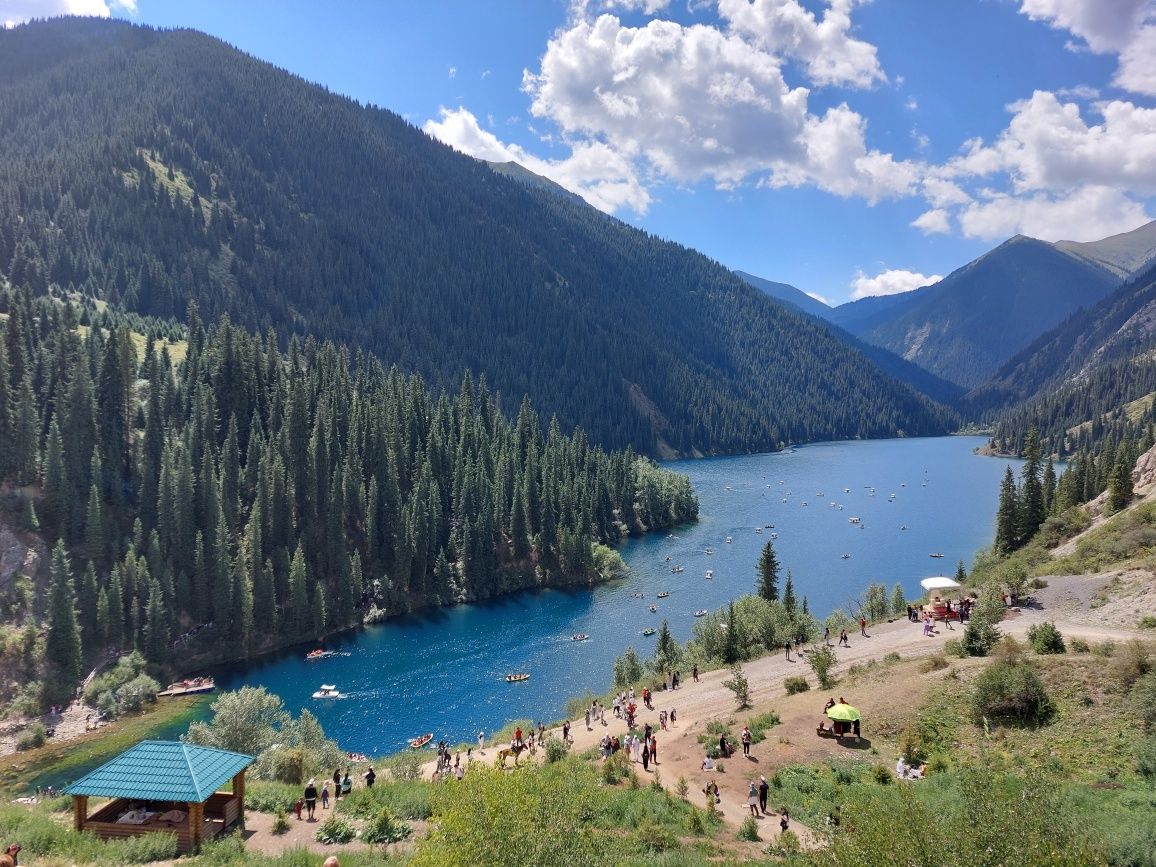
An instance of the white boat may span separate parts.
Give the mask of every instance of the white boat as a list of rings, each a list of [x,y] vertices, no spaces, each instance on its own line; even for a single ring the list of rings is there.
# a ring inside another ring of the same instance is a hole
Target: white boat
[[[776,532],[774,532],[770,534],[772,539],[778,539],[780,535]]]
[[[694,617],[701,617],[706,616],[707,612],[705,609],[701,609],[694,612]]]
[[[589,635],[585,633],[577,633],[571,636],[571,640],[577,642],[585,641],[589,639]]]
[[[843,490],[844,493],[850,493],[850,488],[845,487]]]
[[[905,531],[908,529],[907,525],[901,525],[900,529],[901,531]]]
[[[704,549],[703,553],[705,554],[703,555],[713,555],[714,553],[714,549],[709,547]]]
[[[671,568],[671,573],[680,573],[686,570],[682,565],[677,565]]]
[[[662,591],[658,593],[657,592],[656,597],[659,598],[668,598],[670,595],[669,591]]]
[[[653,604],[651,604],[649,608],[650,612],[652,613],[656,613],[657,611],[657,606]]]
[[[340,692],[335,685],[328,685],[322,684],[318,690],[313,693],[312,697],[315,699],[340,699],[346,696]]]
[[[929,556],[933,558],[938,558],[936,559],[943,558],[945,555],[942,553],[933,553],[929,555]]]
[[[851,556],[849,553],[845,553],[843,554],[842,555],[842,559],[847,560],[851,558]]]
[[[860,517],[854,516],[848,519],[850,524],[860,524],[861,522]]]
[[[727,544],[731,544],[732,542],[732,537],[728,535],[725,539],[725,543]]]
[[[764,531],[762,527],[755,527],[755,532],[760,534]]]
[[[714,578],[714,573],[712,569],[708,569],[705,574],[705,578],[709,580]]]

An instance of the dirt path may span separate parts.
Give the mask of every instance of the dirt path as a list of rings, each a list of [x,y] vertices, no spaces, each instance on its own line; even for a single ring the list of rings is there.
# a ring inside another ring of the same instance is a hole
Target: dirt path
[[[664,786],[673,790],[680,778],[686,778],[692,803],[701,803],[708,779],[719,784],[723,820],[734,829],[749,813],[747,802],[748,783],[789,764],[849,755],[867,755],[871,747],[870,710],[884,708],[893,697],[847,692],[847,699],[865,712],[864,741],[855,749],[846,742],[816,737],[815,732],[825,694],[815,691],[786,698],[783,682],[790,675],[803,675],[814,685],[816,679],[806,661],[774,654],[743,664],[750,687],[752,710],[736,712],[734,694],[722,684],[730,674],[723,669],[702,674],[698,684],[687,679],[677,691],[656,692],[653,711],[641,708],[636,721],[640,727],[649,722],[658,732],[659,761],[656,769]],[[1033,606],[1009,610],[1001,631],[1024,640],[1029,626],[1048,620],[1054,621],[1066,637],[1081,637],[1089,641],[1125,640],[1146,635],[1135,629],[1094,622],[1094,599],[1106,582],[1093,577],[1050,578],[1048,592],[1040,591]],[[842,679],[849,668],[896,653],[905,659],[941,653],[946,640],[963,636],[960,624],[938,625],[934,637],[924,637],[921,626],[904,619],[868,627],[868,637],[852,636],[849,648],[837,648],[836,678]],[[768,731],[767,739],[751,747],[751,757],[745,760],[740,753],[724,762],[724,772],[701,770],[704,752],[697,739],[711,721],[734,721],[731,727],[736,736],[747,718],[772,708],[782,717],[781,725]],[[623,736],[627,726],[608,712],[606,728],[596,722],[588,730],[581,718],[571,724],[572,749],[579,752],[597,748],[603,734]],[[918,704],[921,682],[929,684],[942,675],[933,673],[906,684],[902,701],[913,707]],[[773,815],[759,819],[763,840],[773,840],[779,835],[779,823]],[[659,711],[677,710],[677,725],[667,733],[659,730]],[[814,837],[812,830],[793,820],[790,827],[806,845]],[[1152,613],[1156,613],[1156,593],[1142,597]],[[497,750],[489,744],[481,760],[494,762]],[[651,778],[656,768],[644,772],[640,764],[635,767],[640,776]],[[425,777],[433,776],[434,764],[425,766]],[[852,687],[839,685],[835,689],[836,696]]]

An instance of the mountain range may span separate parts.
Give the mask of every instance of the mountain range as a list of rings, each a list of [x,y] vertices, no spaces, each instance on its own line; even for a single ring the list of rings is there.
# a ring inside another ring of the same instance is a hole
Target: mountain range
[[[820,439],[941,433],[954,424],[951,413],[892,377],[808,317],[769,300],[727,269],[694,251],[630,227],[517,172],[514,178],[432,140],[393,113],[342,98],[193,30],[158,31],[115,21],[55,18],[0,33],[0,256],[10,281],[34,293],[65,291],[155,317],[181,317],[191,300],[211,319],[226,314],[245,328],[332,339],[422,374],[439,387],[455,387],[466,368],[483,377],[511,410],[525,394],[566,430],[580,425],[595,442],[661,455],[743,452]]]

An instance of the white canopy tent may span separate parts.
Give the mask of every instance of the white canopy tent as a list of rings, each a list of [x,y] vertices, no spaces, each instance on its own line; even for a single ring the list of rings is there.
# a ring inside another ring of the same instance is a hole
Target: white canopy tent
[[[949,577],[945,576],[933,576],[921,580],[921,585],[924,589],[929,591],[934,590],[957,589],[961,587],[960,583]]]

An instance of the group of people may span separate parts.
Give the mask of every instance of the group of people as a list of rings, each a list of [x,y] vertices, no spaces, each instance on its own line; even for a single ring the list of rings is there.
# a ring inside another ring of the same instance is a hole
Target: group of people
[[[294,806],[295,813],[298,820],[302,819],[303,811],[308,820],[314,819],[318,801],[320,800],[322,809],[328,809],[331,798],[336,802],[343,796],[348,796],[352,790],[351,768],[346,768],[343,773],[341,768],[335,768],[332,778],[324,780],[319,790],[315,778],[310,778],[305,787],[303,793]],[[377,774],[371,765],[362,775],[366,788],[374,787]],[[330,786],[332,781],[332,795]]]
[[[630,762],[641,763],[645,771],[649,771],[650,764],[658,765],[658,758],[657,739],[651,725],[647,723],[644,728],[642,739],[636,734],[627,733],[621,740],[617,735],[604,734],[600,741],[600,750],[602,759],[607,759],[616,752],[623,750]]]
[[[827,712],[837,704],[848,704],[841,695],[837,703],[833,697],[829,697],[824,706],[822,715],[818,727],[817,734],[822,735],[829,733],[838,737],[850,732],[856,738],[860,738],[860,720],[856,719],[848,722],[828,719]],[[831,722],[831,728],[827,728],[827,722]]]

